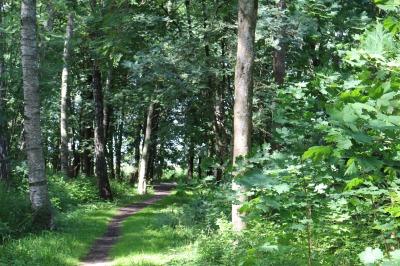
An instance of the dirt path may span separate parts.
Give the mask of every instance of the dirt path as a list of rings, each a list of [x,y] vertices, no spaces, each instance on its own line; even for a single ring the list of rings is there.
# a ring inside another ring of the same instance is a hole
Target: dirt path
[[[82,260],[80,264],[82,266],[106,266],[111,265],[112,262],[108,256],[111,249],[118,240],[121,232],[122,223],[125,219],[134,214],[138,212],[144,208],[158,201],[164,197],[170,194],[171,190],[174,186],[173,184],[162,184],[154,186],[155,192],[153,197],[149,199],[142,202],[133,204],[119,209],[117,215],[113,217],[108,226],[106,231],[104,235],[96,240],[92,246],[89,252]]]

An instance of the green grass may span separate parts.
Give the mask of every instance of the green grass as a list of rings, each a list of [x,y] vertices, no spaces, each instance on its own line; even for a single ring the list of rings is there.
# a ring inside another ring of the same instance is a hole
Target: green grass
[[[189,265],[193,263],[195,259],[196,249],[192,242],[193,238],[191,228],[184,226],[180,226],[178,216],[182,205],[186,200],[184,196],[174,194],[145,209],[129,218],[123,223],[122,234],[121,238],[111,252],[111,256],[113,260],[113,265],[144,265],[148,266],[152,265]]]
[[[31,234],[18,239],[10,240],[0,247],[0,265],[9,266],[14,265],[47,266],[77,265],[79,261],[88,251],[95,239],[103,234],[111,217],[116,214],[118,207],[124,205],[129,202],[137,202],[142,200],[147,197],[141,197],[133,194],[135,190],[131,190],[130,195],[126,195],[113,203],[96,202],[79,206],[64,213],[59,213],[56,217],[56,222],[57,228],[53,231],[47,231],[36,234]]]

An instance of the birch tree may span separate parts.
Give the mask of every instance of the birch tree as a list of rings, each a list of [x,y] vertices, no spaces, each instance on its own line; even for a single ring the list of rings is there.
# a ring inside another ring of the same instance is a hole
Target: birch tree
[[[22,25],[21,36],[21,43],[23,78],[24,104],[24,114],[25,116],[24,123],[26,150],[28,161],[28,169],[30,198],[32,206],[36,213],[35,218],[35,222],[42,227],[46,228],[50,228],[52,223],[52,217],[45,171],[45,164],[42,145],[42,137],[40,119],[39,75],[38,74],[38,56],[36,34],[36,0],[22,0],[21,7],[21,21]]]

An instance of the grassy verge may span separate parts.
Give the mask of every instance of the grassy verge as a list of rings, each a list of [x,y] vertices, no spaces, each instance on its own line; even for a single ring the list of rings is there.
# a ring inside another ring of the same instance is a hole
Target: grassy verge
[[[77,265],[80,258],[86,254],[94,240],[103,234],[109,221],[116,212],[119,207],[129,203],[138,202],[149,196],[143,197],[135,195],[135,190],[130,187],[117,184],[113,184],[116,193],[119,192],[115,202],[109,203],[98,201],[68,207],[65,211],[59,211],[55,218],[57,228],[53,231],[46,231],[39,233],[33,233],[14,239],[7,241],[0,246],[0,266],[13,265],[48,266]],[[61,203],[65,201],[61,196]]]
[[[180,225],[178,216],[181,212],[182,205],[187,200],[187,196],[177,195],[176,193],[149,207],[129,218],[124,222],[122,230],[123,234],[120,240],[110,253],[114,261],[113,265],[192,265],[195,260],[196,249],[192,242],[193,236],[193,232],[190,227]]]

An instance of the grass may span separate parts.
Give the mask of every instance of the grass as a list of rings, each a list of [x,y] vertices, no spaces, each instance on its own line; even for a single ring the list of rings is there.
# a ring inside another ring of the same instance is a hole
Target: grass
[[[46,231],[36,234],[31,234],[18,239],[11,240],[0,246],[0,265],[9,266],[13,265],[48,266],[78,265],[79,261],[88,251],[95,239],[104,233],[108,223],[112,216],[116,214],[118,207],[129,203],[141,201],[145,197],[135,195],[132,189],[129,195],[122,195],[114,203],[96,202],[80,205],[63,213],[56,214],[56,222],[57,228],[53,231]]]
[[[117,266],[130,265],[152,266],[155,265],[192,265],[195,259],[196,249],[192,242],[193,237],[191,229],[185,226],[181,226],[177,217],[186,198],[181,195],[174,194],[169,196],[129,218],[123,223],[122,236],[118,243],[114,247],[111,252],[111,256],[113,260],[113,265]]]

